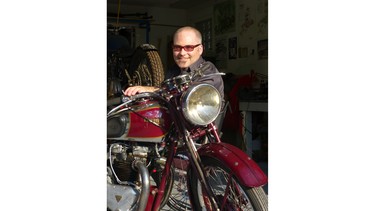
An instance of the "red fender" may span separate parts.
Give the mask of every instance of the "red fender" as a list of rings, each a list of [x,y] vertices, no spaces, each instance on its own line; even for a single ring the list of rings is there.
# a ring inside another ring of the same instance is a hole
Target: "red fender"
[[[201,157],[206,156],[214,158],[220,161],[231,170],[239,181],[239,182],[248,187],[257,187],[267,184],[267,177],[257,164],[244,152],[238,148],[232,145],[226,143],[220,142],[222,143],[211,143],[203,145],[198,149],[198,152]]]

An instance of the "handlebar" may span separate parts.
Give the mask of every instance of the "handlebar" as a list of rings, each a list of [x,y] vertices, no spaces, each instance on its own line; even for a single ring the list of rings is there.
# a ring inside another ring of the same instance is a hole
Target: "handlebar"
[[[208,74],[206,75],[202,73],[207,70],[209,66],[208,65],[204,65],[204,66],[198,69],[198,71],[193,72],[195,73],[186,74],[190,76],[189,81],[197,77],[199,77],[203,78],[215,75],[225,75],[225,73],[220,72]],[[107,100],[107,107],[111,106],[118,105],[132,99],[132,97],[122,95],[121,97],[118,97]],[[151,95],[155,94],[156,93],[151,94],[149,93],[144,96],[144,94],[140,93],[142,94],[138,94],[138,96],[143,97],[148,97]],[[158,94],[160,95],[161,90],[159,90]]]
[[[118,110],[122,108],[126,105],[130,104],[135,101],[139,99],[145,98],[149,98],[149,97],[153,98],[157,98],[160,100],[165,100],[160,94],[153,92],[143,92],[145,93],[140,93],[133,96],[123,96],[107,100],[107,108],[111,106],[116,105],[115,107],[110,110],[107,114],[107,116],[110,115]]]
[[[107,107],[110,106],[116,105],[120,104],[129,100],[129,97],[127,96],[123,96],[123,95],[120,97],[118,97],[107,100]]]

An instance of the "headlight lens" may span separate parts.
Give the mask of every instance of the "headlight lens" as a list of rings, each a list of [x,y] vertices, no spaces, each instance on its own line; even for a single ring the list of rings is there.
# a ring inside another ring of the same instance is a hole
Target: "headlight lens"
[[[182,108],[183,114],[188,121],[193,124],[198,125],[206,125],[214,121],[220,113],[221,105],[220,93],[214,86],[207,84],[200,84],[190,87],[182,97]]]

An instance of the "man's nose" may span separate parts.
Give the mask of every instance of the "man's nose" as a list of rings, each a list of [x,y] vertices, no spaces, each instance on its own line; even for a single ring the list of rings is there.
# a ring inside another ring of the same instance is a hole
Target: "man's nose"
[[[187,52],[187,50],[186,52],[184,48],[182,48],[180,52],[180,54],[186,54]]]

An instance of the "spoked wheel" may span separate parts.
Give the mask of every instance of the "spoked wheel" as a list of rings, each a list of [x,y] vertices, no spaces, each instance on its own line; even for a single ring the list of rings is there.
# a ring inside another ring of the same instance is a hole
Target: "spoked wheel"
[[[169,197],[168,203],[168,206],[174,210],[181,211],[192,210],[190,202],[187,184],[187,170],[189,163],[188,158],[182,154],[177,154],[173,161],[174,175],[174,182],[172,191]]]
[[[233,211],[231,210],[242,211],[248,210],[251,211],[264,211],[268,210],[268,199],[262,187],[248,188],[241,185],[230,170],[216,159],[206,157],[202,157],[202,162],[204,166],[204,170],[208,178],[207,177],[208,182],[212,189],[220,210]],[[207,207],[207,200],[197,177],[192,171],[189,171],[189,176],[192,194],[192,205],[195,210],[209,210]]]
[[[155,47],[149,44],[143,44],[137,48],[132,58],[128,69],[126,74],[128,78],[131,77],[128,81],[129,86],[143,85],[144,86],[155,86],[159,87],[164,79],[164,72],[162,62],[159,54]]]

